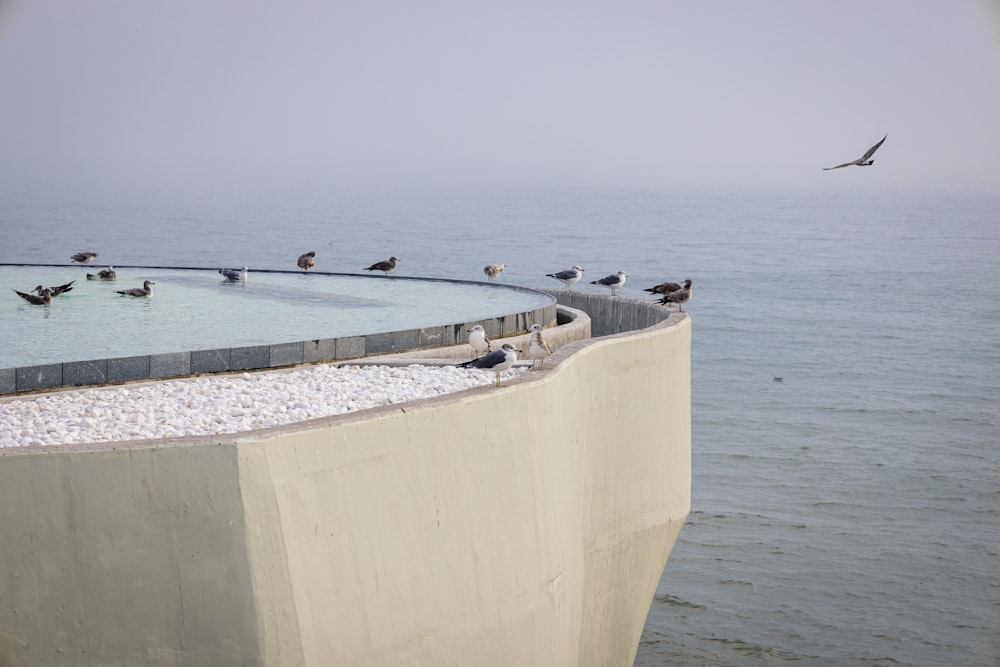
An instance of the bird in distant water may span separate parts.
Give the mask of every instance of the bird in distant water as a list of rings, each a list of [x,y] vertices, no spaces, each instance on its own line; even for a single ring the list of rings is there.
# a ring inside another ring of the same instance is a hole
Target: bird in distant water
[[[52,297],[54,297],[67,292],[72,291],[75,280],[62,285],[46,288],[41,285],[36,286],[33,291],[42,296],[43,291],[48,291]]]
[[[51,302],[51,292],[47,289],[43,288],[40,294],[38,295],[28,293],[24,293],[17,290],[13,290],[17,295],[30,304],[35,305],[49,305]]]
[[[880,141],[873,146],[861,157],[855,160],[832,167],[828,168],[824,168],[824,170],[831,170],[853,165],[860,166],[869,166],[873,164],[874,160],[870,159],[871,157],[887,138],[886,134]]]
[[[227,282],[246,282],[248,273],[248,267],[245,266],[241,269],[221,268],[218,272],[223,275]]]
[[[109,266],[105,269],[101,269],[97,274],[86,273],[86,278],[89,280],[112,281],[116,281],[116,272],[113,266]]]
[[[152,297],[153,291],[151,286],[156,283],[148,279],[144,281],[142,288],[133,288],[117,291],[118,294],[134,297]]]

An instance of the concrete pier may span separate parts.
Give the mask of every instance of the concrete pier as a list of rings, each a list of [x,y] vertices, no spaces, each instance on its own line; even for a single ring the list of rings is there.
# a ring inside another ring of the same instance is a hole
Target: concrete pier
[[[174,441],[11,450],[0,455],[0,665],[481,665],[631,666],[649,605],[671,548],[690,508],[690,318],[629,298],[558,296],[590,313],[597,333],[656,319],[648,328],[563,344],[543,366],[500,388],[484,387],[442,397],[245,434]]]

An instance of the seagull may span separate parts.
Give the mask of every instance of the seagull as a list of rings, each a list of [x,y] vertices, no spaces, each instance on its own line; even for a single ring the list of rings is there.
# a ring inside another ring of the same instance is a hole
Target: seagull
[[[245,266],[240,269],[234,269],[224,268],[217,271],[224,276],[227,282],[247,282],[248,267]]]
[[[682,285],[675,282],[665,282],[650,288],[645,288],[644,291],[656,294],[668,294],[682,289]]]
[[[774,375],[773,377],[772,375],[772,381],[776,383],[783,383],[783,377]]]
[[[458,364],[458,367],[469,368],[494,371],[496,375],[496,386],[500,388],[500,373],[512,367],[517,360],[516,348],[509,343],[505,343],[500,350],[493,351],[485,355],[469,361]]]
[[[71,291],[72,291],[75,280],[62,285],[45,288],[41,285],[36,286],[33,291],[41,296],[44,291],[48,291],[52,297]]]
[[[484,329],[481,325],[476,325],[469,330],[468,342],[473,349],[476,356],[489,352],[490,345],[490,341]]]
[[[625,272],[620,270],[617,274],[612,274],[596,281],[591,281],[591,284],[598,284],[607,287],[611,290],[612,296],[616,296],[616,290],[624,286],[628,274]]]
[[[96,275],[88,273],[86,276],[88,280],[116,281],[116,273],[113,266],[108,266],[107,268],[99,271]]]
[[[117,291],[118,294],[135,297],[151,297],[153,292],[152,287],[150,287],[156,283],[150,280],[145,280],[142,288],[133,288],[125,290]]]
[[[370,271],[376,270],[383,271],[385,275],[396,268],[397,262],[402,261],[393,256],[386,260],[378,262],[363,270]]]
[[[527,330],[531,333],[525,358],[533,360],[532,369],[552,352],[551,348],[542,336],[542,332],[543,328],[541,324],[535,323]]]
[[[45,288],[44,287],[38,295],[28,293],[24,293],[17,290],[12,290],[19,296],[30,304],[35,305],[49,305],[51,302],[51,291]]]
[[[97,252],[80,252],[71,256],[72,261],[80,263],[81,265],[88,264],[99,255]]]
[[[304,271],[307,271],[316,265],[315,256],[315,251],[311,251],[301,255],[297,260],[297,266]]]
[[[582,277],[584,269],[577,265],[573,265],[571,269],[550,274],[546,274],[548,278],[551,277],[563,282],[566,286],[566,291],[570,290],[572,285],[578,282]]]
[[[691,295],[691,289],[692,281],[689,279],[684,281],[684,287],[679,290],[663,295],[659,303],[662,304],[676,303],[680,312],[683,312],[682,305],[690,299]]]
[[[483,270],[489,281],[492,281],[500,275],[505,269],[505,264],[488,264]]]
[[[831,170],[853,165],[862,166],[870,166],[875,161],[870,159],[871,157],[887,138],[886,134],[881,140],[869,149],[861,158],[832,167],[828,168],[824,168],[824,170]]]

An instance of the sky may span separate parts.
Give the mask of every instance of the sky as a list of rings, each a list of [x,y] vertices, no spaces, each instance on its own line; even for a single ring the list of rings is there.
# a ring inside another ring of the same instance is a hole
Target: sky
[[[655,0],[511,0],[502,2],[410,0],[250,2],[246,0],[0,0],[0,180],[48,188],[94,183],[111,187],[149,184],[258,187],[406,187],[559,186],[644,188],[811,189],[838,179],[889,188],[997,190],[1000,174],[1000,0],[689,1]],[[821,169],[857,158],[887,133],[873,168]]]

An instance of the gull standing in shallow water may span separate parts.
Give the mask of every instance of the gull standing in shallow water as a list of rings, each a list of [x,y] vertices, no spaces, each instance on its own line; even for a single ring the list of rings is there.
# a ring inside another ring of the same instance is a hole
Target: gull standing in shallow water
[[[151,297],[153,293],[152,287],[150,287],[156,283],[150,280],[145,280],[142,288],[129,288],[131,289],[117,291],[118,294],[135,297]]]
[[[39,295],[24,293],[17,290],[13,290],[15,293],[30,304],[35,305],[49,305],[51,302],[51,291],[43,287]]]
[[[33,291],[42,296],[43,291],[47,291],[53,297],[67,292],[72,291],[75,280],[68,283],[58,286],[46,288],[41,285],[36,286]]]
[[[861,158],[828,168],[824,168],[824,170],[829,170],[836,169],[848,166],[870,166],[875,161],[870,159],[877,149],[880,147],[887,137],[886,134],[882,139],[868,150]]]
[[[469,368],[473,368],[492,371],[496,373],[496,386],[500,388],[500,373],[512,367],[517,360],[516,348],[509,343],[505,343],[500,350],[493,351],[488,354],[469,361],[458,364],[458,367]]]
[[[531,335],[529,341],[525,358],[533,360],[532,368],[536,367],[540,361],[544,362],[544,358],[550,355],[552,351],[547,342],[543,339],[542,334],[543,328],[541,324],[535,323],[528,329]]]
[[[483,270],[489,281],[495,280],[505,269],[505,264],[487,264]]]
[[[469,330],[468,342],[474,351],[474,356],[479,356],[489,351],[490,345],[490,341],[484,329],[481,325],[476,325]]]
[[[99,255],[97,252],[80,252],[71,256],[72,261],[80,263],[81,265],[88,264]]]
[[[97,274],[86,273],[86,278],[89,280],[116,281],[116,272],[113,266],[109,266],[105,269],[101,269]]]
[[[248,273],[248,267],[245,266],[240,269],[236,269],[224,268],[219,270],[218,272],[223,275],[227,282],[246,282]]]
[[[591,284],[598,284],[607,287],[611,290],[612,296],[616,296],[616,290],[624,286],[628,274],[625,272],[620,270],[617,274],[612,274],[596,281],[591,281]]]
[[[665,305],[671,303],[676,303],[680,312],[683,312],[682,305],[690,299],[691,295],[691,290],[692,280],[686,280],[682,289],[666,294],[662,297],[659,303]]]
[[[564,283],[567,291],[571,289],[571,286],[579,281],[582,277],[584,269],[577,265],[573,265],[571,269],[550,274],[545,274],[549,277],[554,278]]]
[[[315,256],[315,251],[310,251],[299,256],[297,260],[297,266],[304,271],[307,271],[316,265]]]
[[[377,262],[363,270],[370,271],[375,271],[373,270],[383,271],[385,275],[396,268],[397,262],[402,261],[393,256],[386,260]]]

